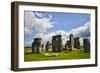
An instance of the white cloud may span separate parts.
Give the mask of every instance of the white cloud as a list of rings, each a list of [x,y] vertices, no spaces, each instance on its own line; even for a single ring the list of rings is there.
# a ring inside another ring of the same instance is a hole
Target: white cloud
[[[30,32],[29,28],[25,27],[24,32],[25,30],[25,34],[31,34],[31,30]]]
[[[40,34],[35,34],[35,37],[40,38],[40,37],[43,38],[43,34],[42,34],[38,33]]]
[[[50,16],[48,17],[52,19],[54,17],[52,15],[48,15]]]
[[[42,39],[42,43],[46,44],[47,41],[50,41],[51,43],[52,37],[52,36],[56,35],[60,35],[58,34],[62,35],[62,37],[63,45],[68,39],[69,41],[69,35],[72,33],[76,38],[77,36],[81,37],[80,41],[81,41],[82,44],[82,37],[83,39],[84,37],[84,36],[89,34],[90,32],[90,22],[85,23],[84,25],[76,28],[74,28],[71,30],[67,32],[63,30],[58,30],[54,32],[52,32],[48,34],[46,34],[44,35],[45,32],[47,32],[47,30],[53,28],[53,23],[54,25],[55,21],[53,22],[51,22],[52,16],[50,15],[47,16],[49,17],[46,17],[42,14],[44,13],[40,13],[36,12],[35,13],[31,12],[25,12],[25,34],[29,34],[29,35],[33,33],[35,34],[35,37],[41,37]],[[31,41],[25,41],[25,46],[31,46],[33,40]],[[39,17],[34,16],[36,15]],[[40,17],[42,18],[37,18]]]
[[[43,41],[45,44],[48,40],[49,41],[51,42],[52,38],[52,36],[56,35],[60,35],[58,34],[62,35],[62,39],[64,45],[66,41],[69,40],[69,36],[71,33],[75,36],[73,37],[80,37],[80,43],[82,44],[83,41],[82,40],[83,38],[89,38],[89,36],[85,37],[83,36],[85,35],[86,35],[87,32],[90,32],[90,22],[85,23],[83,26],[82,26],[75,28],[67,32],[62,30],[58,30],[58,31],[47,34],[43,36]],[[84,35],[83,35],[83,34],[84,34]]]
[[[85,33],[90,32],[90,22],[85,23],[84,25],[77,28],[71,30],[71,31],[74,35],[75,36],[83,37],[82,36],[82,34],[87,34]]]
[[[31,12],[30,10],[29,12],[25,12],[25,34],[30,34],[30,33],[32,34],[34,32],[34,34],[39,35],[39,34],[42,34],[47,31],[47,29],[51,29],[53,27],[54,22],[51,22],[51,18],[53,17],[50,14],[49,17],[42,17],[43,16],[43,13],[38,13],[38,12]],[[37,16],[42,17],[42,18],[38,18]],[[36,16],[36,15],[38,15]],[[34,29],[34,30],[33,30]]]
[[[39,12],[35,12],[35,14],[36,16],[41,17],[45,16],[43,13]]]
[[[46,29],[49,29],[53,27],[53,23],[49,21],[51,20],[48,18],[43,18],[41,19],[37,18],[33,19],[35,20],[34,25],[35,33],[37,34],[41,33],[39,34],[43,33],[42,34],[48,30]]]
[[[30,12],[26,11],[28,12],[25,12],[25,26],[29,27],[32,26],[33,20],[35,18],[35,14],[34,13],[29,11]]]
[[[25,31],[24,29],[26,35],[27,34],[32,34],[31,30],[29,29],[31,29],[33,25],[32,26],[33,20],[31,20],[35,18],[35,15],[31,12],[25,12],[25,20],[24,18],[25,24]]]

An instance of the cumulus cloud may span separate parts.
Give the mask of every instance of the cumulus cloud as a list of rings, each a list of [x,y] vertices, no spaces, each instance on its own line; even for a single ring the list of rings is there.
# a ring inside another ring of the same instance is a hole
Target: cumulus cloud
[[[82,44],[83,40],[83,38],[89,38],[90,36],[90,22],[88,22],[86,23],[82,26],[75,28],[67,32],[63,30],[58,30],[54,32],[52,32],[48,34],[42,35],[44,34],[36,34],[37,37],[41,36],[42,40],[42,43],[45,44],[48,42],[46,41],[50,41],[51,43],[52,39],[52,36],[57,35],[62,35],[62,41],[64,45],[66,41],[69,40],[69,35],[72,34],[75,36],[73,37],[80,37],[80,43],[82,46],[83,42]],[[31,42],[26,42],[27,45],[29,45],[33,42],[29,41]]]
[[[33,33],[37,36],[38,34],[38,38],[40,34],[41,35],[45,33],[47,30],[52,28],[54,23],[53,20],[51,23],[51,20],[52,16],[50,15],[47,17],[44,16],[43,13],[34,12],[28,11],[26,11],[25,14],[25,34],[33,34]],[[40,17],[42,18],[39,18]],[[41,37],[42,36],[40,36],[40,37]]]
[[[32,33],[27,26],[26,28],[25,26],[24,31],[25,29],[25,34],[31,34]]]
[[[34,12],[37,17],[44,17],[46,15],[40,12]]]
[[[69,40],[69,36],[71,33],[75,36],[73,37],[80,37],[81,39],[80,40],[82,44],[82,38],[91,37],[90,36],[90,22],[87,22],[83,25],[79,27],[71,29],[70,31],[58,30],[54,32],[52,32],[48,34],[43,34],[46,32],[48,31],[46,30],[53,28],[54,27],[53,24],[57,21],[52,21],[50,20],[54,17],[52,15],[44,16],[46,15],[40,12],[36,12],[26,11],[25,14],[25,31],[24,29],[25,33],[26,34],[31,35],[35,35],[35,37],[41,37],[42,39],[42,43],[46,44],[48,40],[49,41],[51,42],[52,38],[52,36],[57,35],[62,35],[62,40],[64,45],[66,41]],[[33,41],[25,41],[25,46],[31,46],[32,42]]]
[[[84,25],[77,28],[72,29],[71,32],[75,35],[73,36],[86,37],[90,35],[90,22],[86,22]]]
[[[48,41],[50,41],[51,43],[52,37],[52,36],[57,35],[62,35],[62,40],[64,45],[66,41],[69,40],[69,35],[72,34],[75,36],[73,37],[80,37],[80,43],[82,44],[83,41],[81,40],[84,38],[89,38],[90,36],[90,22],[86,22],[84,25],[73,29],[67,32],[63,30],[59,30],[55,32],[54,32],[44,35],[43,40],[44,44],[45,43]]]

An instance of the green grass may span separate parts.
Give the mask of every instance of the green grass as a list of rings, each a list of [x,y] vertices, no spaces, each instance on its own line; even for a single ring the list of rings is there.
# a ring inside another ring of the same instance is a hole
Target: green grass
[[[39,54],[29,53],[31,52],[31,48],[25,48],[24,62],[25,61],[41,61],[54,60],[65,60],[78,59],[86,59],[90,58],[90,53],[85,53],[81,50],[82,51],[76,50],[78,51],[69,51],[63,52],[65,51],[61,52],[47,52],[48,53],[52,54],[53,53],[57,53],[60,55],[56,57],[49,57],[42,55],[45,53],[46,53],[44,50],[43,52]]]

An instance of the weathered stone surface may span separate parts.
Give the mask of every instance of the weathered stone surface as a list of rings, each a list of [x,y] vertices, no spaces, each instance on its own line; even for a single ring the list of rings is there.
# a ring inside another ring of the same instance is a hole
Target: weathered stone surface
[[[68,50],[68,45],[67,41],[66,41],[64,50]]]
[[[55,35],[57,36],[53,36],[52,39],[52,51],[55,52],[61,52],[62,50],[62,39],[61,35]]]
[[[74,38],[73,34],[70,34],[70,50],[71,52],[74,47]]]
[[[57,53],[51,53],[53,54],[47,53],[42,54],[47,57],[56,57],[60,55]]]
[[[42,52],[44,49],[44,44],[42,44]]]
[[[79,37],[75,37],[77,38],[74,38],[74,48],[79,49],[80,49],[80,44]]]
[[[41,40],[43,39],[40,38],[35,38],[33,43],[32,44],[32,53],[40,53],[41,44]]]
[[[50,47],[50,42],[48,40],[47,43],[45,47],[47,53],[49,51]]]
[[[83,40],[84,52],[90,52],[90,40],[88,39],[83,39]]]
[[[68,39],[67,44],[68,48],[70,48],[70,41]]]

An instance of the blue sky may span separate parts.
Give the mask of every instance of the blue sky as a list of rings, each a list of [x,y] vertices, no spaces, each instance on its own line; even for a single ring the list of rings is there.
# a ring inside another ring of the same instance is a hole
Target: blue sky
[[[89,21],[90,21],[90,15],[89,14],[77,13],[68,13],[54,12],[46,12],[47,15],[49,15],[49,14],[53,16],[53,20],[57,21],[58,22],[54,24],[54,28],[53,28],[47,31],[49,32],[47,33],[59,30],[65,30],[66,32],[72,30],[70,29],[76,28],[83,25],[84,24]]]
[[[73,29],[77,29],[84,26],[84,24],[87,24],[85,23],[90,22],[90,14],[82,13],[69,13],[65,12],[67,13],[61,12],[49,12],[33,11],[25,11],[25,21],[24,19],[25,23],[25,31],[24,29],[25,33],[25,37],[24,38],[25,42],[27,42],[32,41],[36,36],[37,38],[37,35],[41,37],[41,36],[46,35],[50,35],[48,34],[54,33],[58,31],[64,31],[62,32],[66,33],[73,30]],[[82,35],[84,34],[82,33],[81,33]]]

